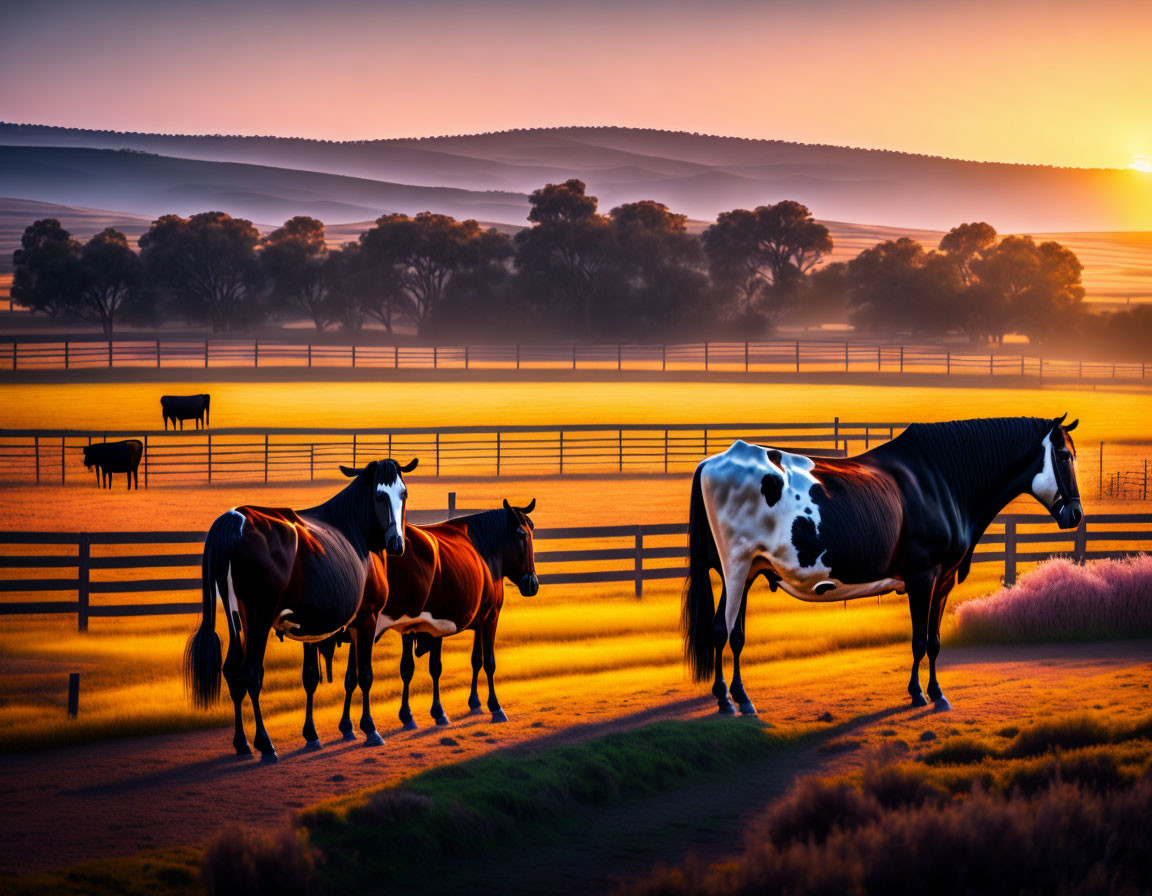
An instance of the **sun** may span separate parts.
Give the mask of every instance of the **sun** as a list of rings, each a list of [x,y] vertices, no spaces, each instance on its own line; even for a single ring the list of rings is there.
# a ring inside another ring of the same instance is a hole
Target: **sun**
[[[1138,155],[1133,158],[1133,162],[1129,165],[1129,169],[1147,173],[1152,173],[1152,158],[1146,155]]]

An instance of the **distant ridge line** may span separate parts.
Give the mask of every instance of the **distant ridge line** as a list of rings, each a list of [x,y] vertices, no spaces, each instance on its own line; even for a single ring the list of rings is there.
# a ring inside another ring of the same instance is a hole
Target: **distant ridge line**
[[[15,129],[47,135],[61,134],[193,139],[273,141],[282,143],[355,146],[396,145],[526,134],[547,134],[572,135],[589,132],[609,132],[675,136],[704,140],[759,144],[767,146],[825,149],[985,166],[998,166],[1021,169],[1045,169],[1057,171],[1108,172],[1125,170],[1118,168],[1066,166],[1050,164],[970,159],[892,149],[735,136],[678,130],[632,127],[616,125],[578,125],[505,129],[496,131],[437,135],[433,136],[383,138],[352,140],[332,140],[323,138],[246,134],[211,134],[126,131],[0,121],[0,138],[4,129]]]

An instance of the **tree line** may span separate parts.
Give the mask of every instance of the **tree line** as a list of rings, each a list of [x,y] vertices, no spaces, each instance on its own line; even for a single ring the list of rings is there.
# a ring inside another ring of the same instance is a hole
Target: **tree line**
[[[252,222],[220,212],[162,216],[139,238],[137,252],[122,233],[110,227],[80,244],[54,219],[37,220],[25,230],[14,261],[13,300],[57,318],[96,321],[109,336],[119,323],[146,324],[176,320],[209,325],[215,333],[247,328],[266,320],[308,318],[319,331],[335,326],[352,333],[373,322],[389,332],[404,318],[424,337],[506,338],[512,335],[565,338],[665,339],[678,336],[761,337],[783,318],[809,323],[848,319],[862,330],[917,334],[967,333],[974,342],[1003,340],[1006,333],[1019,331],[1038,343],[1102,325],[1085,323],[1080,263],[1072,251],[1057,243],[999,234],[987,223],[965,223],[948,232],[933,250],[909,238],[882,242],[849,261],[820,266],[834,247],[832,237],[803,204],[791,200],[723,213],[698,236],[689,232],[687,218],[650,199],[620,205],[603,214],[581,180],[543,186],[530,195],[529,226],[512,235],[436,213],[383,215],[356,240],[331,248],[321,220],[297,215],[263,238]]]

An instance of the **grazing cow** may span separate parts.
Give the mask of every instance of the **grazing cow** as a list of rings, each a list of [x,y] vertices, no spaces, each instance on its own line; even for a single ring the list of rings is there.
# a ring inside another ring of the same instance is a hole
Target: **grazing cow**
[[[84,447],[84,464],[89,470],[95,466],[98,486],[111,488],[112,474],[122,472],[127,474],[127,488],[131,489],[134,481],[137,491],[139,487],[138,468],[144,452],[144,442],[134,439],[115,442],[96,443]]]
[[[264,670],[264,655],[270,632],[305,642],[314,654],[314,644],[345,628],[358,613],[371,563],[380,562],[379,550],[398,557],[404,550],[404,516],[407,492],[402,476],[417,466],[415,459],[403,468],[391,458],[372,462],[362,469],[340,468],[353,481],[324,504],[302,511],[241,506],[228,511],[214,521],[206,538],[202,568],[203,621],[188,643],[184,661],[185,677],[196,706],[209,708],[218,696],[222,670],[234,704],[236,753],[251,754],[243,727],[241,710],[245,693],[252,700],[256,725],[255,744],[266,762],[278,758],[262,721],[259,699]],[[229,633],[229,648],[221,670],[221,645],[215,630],[216,596],[223,602]],[[305,734],[307,749],[321,746],[312,723],[312,694],[309,690]],[[371,725],[365,691],[365,724],[370,743],[384,743]]]
[[[171,418],[173,431],[178,420],[180,424],[180,429],[184,430],[184,420],[191,419],[197,420],[197,428],[208,426],[210,399],[210,394],[199,394],[187,396],[162,396],[160,400],[162,408],[165,430],[168,428],[168,422]]]
[[[744,714],[756,712],[740,680],[739,659],[745,640],[744,624],[749,586],[761,574],[776,588],[807,601],[839,601],[890,592],[907,593],[912,621],[913,666],[908,691],[915,706],[927,705],[918,680],[919,663],[926,652],[931,666],[927,691],[939,710],[950,708],[936,680],[940,622],[949,591],[967,576],[975,546],[996,515],[1015,497],[1029,493],[1047,508],[1062,529],[1076,528],[1083,516],[1074,463],[1075,449],[1069,434],[1079,421],[1065,426],[1060,418],[996,418],[913,425],[893,440],[853,459],[812,458],[737,441],[726,452],[706,459],[696,469],[692,489],[689,528],[689,575],[684,594],[683,619],[686,658],[699,682],[715,674],[713,691],[722,713],[734,713],[730,692]],[[734,665],[731,690],[724,683],[722,653],[726,642],[731,644]],[[724,585],[716,608],[708,571],[718,571]]]

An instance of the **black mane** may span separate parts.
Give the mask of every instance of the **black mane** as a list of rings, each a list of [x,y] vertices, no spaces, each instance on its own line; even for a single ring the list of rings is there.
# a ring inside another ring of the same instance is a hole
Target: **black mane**
[[[490,564],[499,556],[508,540],[510,534],[521,524],[526,525],[531,529],[534,525],[528,516],[517,509],[510,511],[502,507],[456,519],[465,523],[470,540],[480,556]]]
[[[875,453],[916,459],[932,467],[961,494],[979,491],[987,487],[990,471],[1005,472],[1034,457],[1036,447],[1053,426],[1053,420],[1033,417],[999,417],[912,424],[893,440],[877,449]]]

